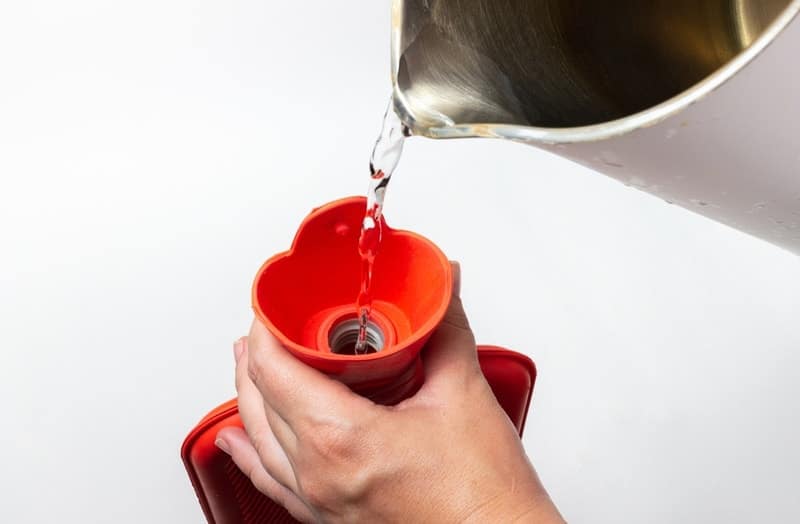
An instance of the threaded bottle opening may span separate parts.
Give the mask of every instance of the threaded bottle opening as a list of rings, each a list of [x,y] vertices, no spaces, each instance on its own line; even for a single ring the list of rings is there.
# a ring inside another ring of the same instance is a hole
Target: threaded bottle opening
[[[334,325],[329,334],[328,342],[332,352],[337,354],[348,355],[354,355],[359,333],[359,321],[355,318],[350,318],[342,321]],[[371,321],[367,322],[367,347],[366,354],[371,354],[379,352],[385,347],[385,336],[382,329],[378,325]]]

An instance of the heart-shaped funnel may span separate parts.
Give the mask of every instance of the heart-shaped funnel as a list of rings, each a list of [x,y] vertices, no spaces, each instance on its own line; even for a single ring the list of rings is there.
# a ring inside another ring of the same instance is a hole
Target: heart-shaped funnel
[[[412,232],[393,230],[384,223],[380,249],[374,263],[372,284],[373,312],[369,329],[370,341],[374,353],[362,355],[348,354],[358,328],[356,305],[361,279],[361,269],[358,242],[366,205],[364,197],[352,197],[327,204],[314,210],[301,224],[290,250],[272,257],[260,269],[253,284],[252,299],[256,315],[290,352],[305,363],[346,383],[355,390],[388,402],[400,392],[397,388],[403,383],[403,394],[422,379],[418,356],[425,342],[442,319],[449,304],[452,287],[452,272],[447,258],[432,242]]]

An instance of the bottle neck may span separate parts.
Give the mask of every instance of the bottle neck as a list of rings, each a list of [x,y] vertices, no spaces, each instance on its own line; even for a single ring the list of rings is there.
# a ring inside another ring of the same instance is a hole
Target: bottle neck
[[[389,379],[359,383],[348,384],[353,391],[369,399],[378,404],[387,405],[395,405],[412,396],[419,390],[424,381],[424,371],[421,360],[419,356],[400,374]]]

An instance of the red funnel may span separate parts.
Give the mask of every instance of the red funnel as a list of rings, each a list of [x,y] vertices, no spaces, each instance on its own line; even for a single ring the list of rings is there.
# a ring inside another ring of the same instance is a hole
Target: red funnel
[[[420,350],[444,315],[449,303],[452,287],[451,267],[446,256],[430,241],[414,233],[394,230],[383,224],[380,250],[375,260],[371,290],[373,298],[371,334],[377,352],[365,355],[344,354],[357,334],[356,300],[361,283],[361,265],[358,250],[360,227],[366,206],[364,197],[354,197],[333,202],[314,210],[300,226],[290,250],[269,259],[257,274],[253,288],[253,307],[259,319],[298,359],[342,381],[358,392],[384,403],[394,403],[411,394],[422,382],[421,368],[415,366]]]
[[[366,205],[364,198],[348,198],[322,206],[311,213],[300,226],[290,250],[272,257],[260,269],[253,284],[252,299],[256,315],[293,355],[307,364],[347,384],[355,391],[380,403],[395,404],[414,394],[424,380],[420,356],[423,346],[443,317],[449,303],[452,287],[451,268],[445,255],[429,240],[410,232],[393,230],[383,224],[383,236],[372,279],[373,313],[370,329],[371,345],[378,351],[364,355],[346,354],[355,334],[356,304],[361,275],[358,239]],[[217,432],[224,427],[242,425],[235,400],[222,405],[207,415],[187,437],[180,452],[209,524],[273,524],[294,522],[287,512],[257,491],[226,455],[213,445]],[[481,367],[499,403],[522,434],[536,374],[533,362],[525,356],[495,347],[479,347],[478,354]]]

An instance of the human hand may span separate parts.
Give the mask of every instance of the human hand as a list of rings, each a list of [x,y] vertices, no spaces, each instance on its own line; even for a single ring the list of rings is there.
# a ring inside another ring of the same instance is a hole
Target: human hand
[[[296,360],[256,319],[249,334],[235,343],[236,381],[240,414],[246,429],[228,428],[219,431],[216,442],[260,491],[288,509],[295,518],[307,522],[495,522],[563,522],[527,458],[516,430],[497,402],[479,367],[475,342],[459,297],[459,272],[456,264],[454,292],[447,315],[422,352],[426,381],[417,394],[395,406],[380,406],[354,393],[344,385]]]

